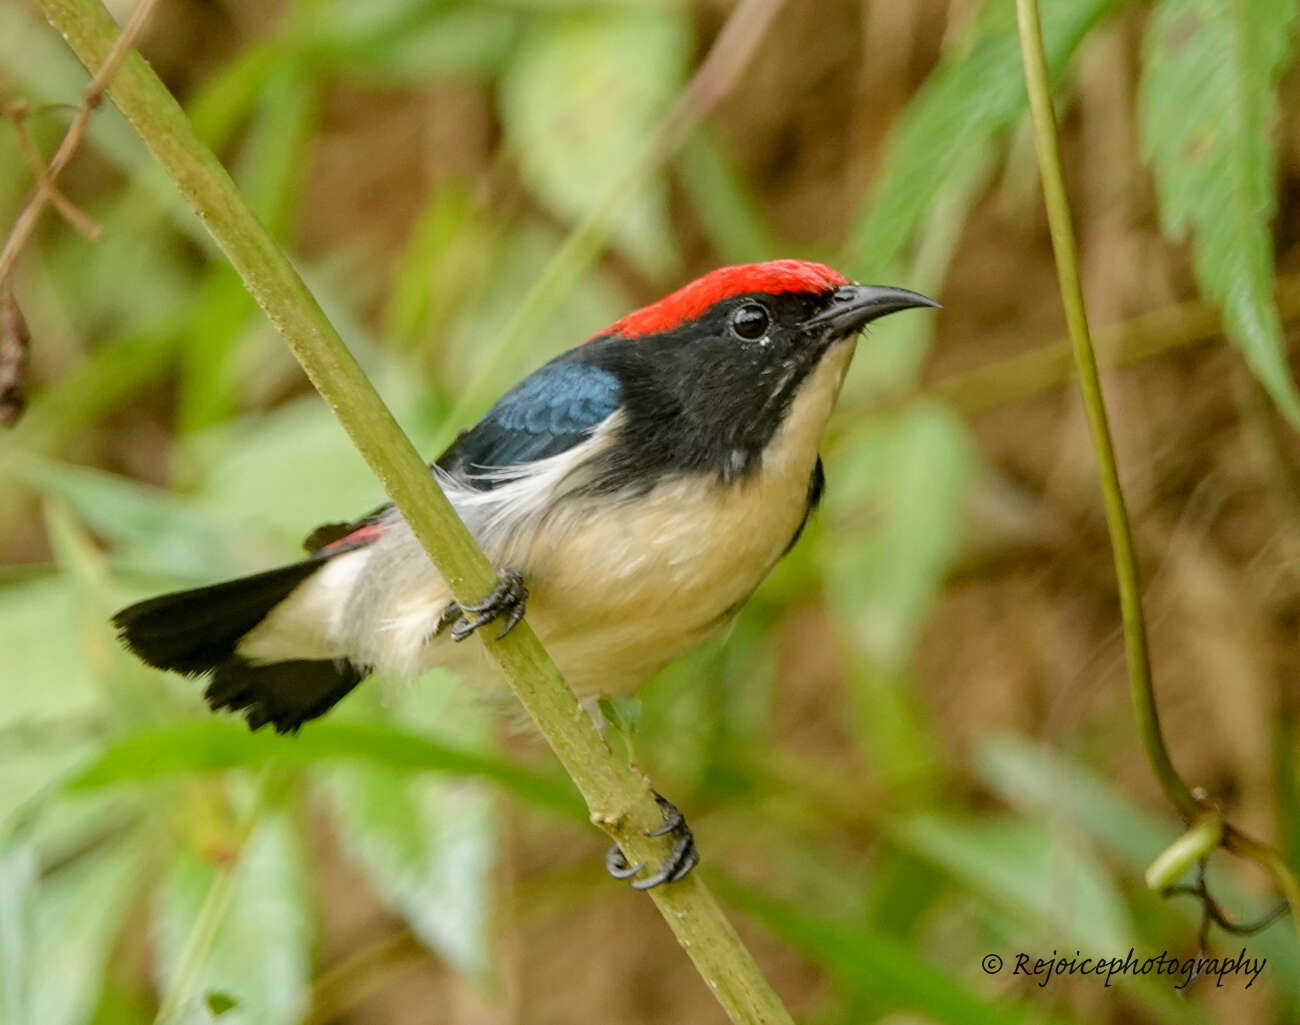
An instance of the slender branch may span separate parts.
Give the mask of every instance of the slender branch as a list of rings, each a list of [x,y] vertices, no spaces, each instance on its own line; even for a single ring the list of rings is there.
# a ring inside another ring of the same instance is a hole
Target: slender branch
[[[20,149],[34,176],[34,190],[15,222],[0,254],[0,425],[12,427],[26,407],[25,376],[30,342],[22,316],[11,289],[10,276],[46,205],[51,205],[71,224],[93,242],[101,238],[100,228],[59,190],[55,181],[79,147],[91,114],[98,105],[110,79],[148,19],[156,0],[140,0],[121,35],[117,38],[99,70],[84,91],[80,107],[47,168],[44,164],[26,129],[27,105],[0,100],[0,113],[12,123]]]
[[[6,281],[20,252],[34,229],[44,208],[54,198],[56,180],[78,149],[90,117],[120,65],[148,20],[157,0],[140,0],[120,35],[116,37],[84,92],[82,101],[72,122],[44,173],[38,174],[34,192],[19,215],[0,255],[0,283]]]
[[[1185,819],[1196,820],[1202,808],[1173,766],[1163,739],[1155,701],[1137,563],[1089,329],[1077,263],[1077,249],[1060,156],[1036,0],[1016,0],[1020,38],[1041,175],[1062,298],[1077,371],[1079,385],[1096,459],[1119,589],[1134,708],[1147,757],[1166,796]]]
[[[279,247],[257,221],[229,175],[199,138],[178,104],[142,58],[129,52],[109,87],[109,94],[203,221],[378,478],[458,601],[474,601],[495,583],[495,573],[432,478],[426,466]],[[668,840],[644,836],[661,821],[646,781],[612,756],[525,620],[502,641],[482,635],[483,644],[587,801],[593,823],[605,830],[633,861],[655,864],[668,854]],[[649,891],[664,918],[729,1016],[737,1023],[791,1023],[791,1019],[696,872],[680,882]],[[101,68],[113,49],[117,29],[99,0],[36,0],[88,69]]]
[[[38,190],[31,200],[36,202],[41,196],[53,206],[60,215],[91,241],[100,241],[103,231],[65,195],[61,192],[53,181],[27,129],[26,121],[30,113],[25,103],[0,100],[0,110],[12,124],[19,147],[32,174]]]
[[[1280,902],[1253,920],[1239,922],[1231,918],[1209,892],[1206,877],[1206,862],[1203,858],[1197,865],[1197,882],[1193,885],[1177,885],[1166,888],[1163,892],[1171,896],[1194,896],[1201,902],[1203,919],[1202,937],[1205,931],[1205,925],[1211,922],[1229,934],[1247,936],[1261,932],[1288,911],[1290,906],[1286,901]]]
[[[1148,761],[1167,798],[1195,831],[1204,831],[1208,820],[1216,832],[1220,827],[1213,809],[1206,806],[1202,795],[1193,792],[1174,767],[1161,730],[1155,697],[1141,597],[1140,578],[1090,334],[1078,268],[1077,251],[1045,61],[1037,0],[1016,0],[1019,35],[1040,171],[1060,289],[1081,394],[1096,459],[1117,576],[1132,697],[1139,733]],[[1300,910],[1300,887],[1280,853],[1223,822],[1220,841],[1226,849],[1255,861],[1268,871],[1295,913]],[[1187,845],[1196,846],[1196,836]]]

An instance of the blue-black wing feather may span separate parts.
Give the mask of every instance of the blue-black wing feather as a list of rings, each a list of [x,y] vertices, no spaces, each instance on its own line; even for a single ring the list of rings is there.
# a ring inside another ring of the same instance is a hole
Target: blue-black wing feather
[[[620,384],[615,374],[602,366],[563,358],[541,367],[501,398],[474,428],[462,434],[436,463],[440,468],[475,487],[486,490],[496,484],[495,472],[560,454],[588,438],[597,426],[618,409],[622,400]]]
[[[558,455],[589,437],[592,431],[622,404],[620,380],[606,368],[577,360],[571,352],[538,369],[499,400],[475,427],[462,433],[434,464],[466,484],[485,491],[501,482],[492,471]],[[387,503],[354,522],[325,524],[313,531],[304,542],[307,551],[314,554],[380,519],[390,507]]]

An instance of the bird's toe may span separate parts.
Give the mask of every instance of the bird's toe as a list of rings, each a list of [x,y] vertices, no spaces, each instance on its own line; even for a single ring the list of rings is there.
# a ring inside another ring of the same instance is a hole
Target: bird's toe
[[[668,855],[650,875],[641,879],[633,879],[629,885],[634,889],[647,890],[659,885],[683,879],[699,862],[699,854],[691,831],[680,811],[662,795],[655,793],[655,799],[660,808],[664,821],[662,826],[647,832],[647,837],[672,835],[673,845]],[[642,869],[642,865],[630,865],[619,847],[614,844],[605,856],[606,872],[616,879],[630,879]]]
[[[524,616],[529,592],[520,573],[510,568],[500,572],[497,582],[492,591],[480,601],[473,603],[452,603],[443,611],[434,627],[433,636],[438,636],[450,625],[452,641],[462,642],[484,625],[498,618],[506,620],[496,636],[498,640],[506,636]]]

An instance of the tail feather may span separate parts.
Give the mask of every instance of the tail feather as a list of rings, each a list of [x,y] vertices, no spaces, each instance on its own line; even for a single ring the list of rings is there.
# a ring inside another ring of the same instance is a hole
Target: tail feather
[[[320,716],[350,692],[368,673],[346,660],[297,660],[258,665],[237,657],[233,657],[215,667],[212,678],[205,692],[205,699],[214,710],[225,708],[244,712],[250,729],[255,730],[269,722],[279,733],[294,732],[302,723]]]
[[[210,670],[233,654],[240,639],[264,619],[269,612],[321,566],[323,561],[310,559],[265,572],[209,586],[167,594],[134,604],[118,612],[112,619],[126,645],[148,665],[192,675]]]
[[[278,732],[294,731],[303,722],[325,713],[369,673],[345,660],[290,660],[255,664],[235,653],[240,640],[327,561],[318,557],[243,578],[152,598],[121,610],[112,619],[127,647],[149,665],[190,675],[213,673],[204,696],[213,709],[243,710],[252,730],[270,722]]]

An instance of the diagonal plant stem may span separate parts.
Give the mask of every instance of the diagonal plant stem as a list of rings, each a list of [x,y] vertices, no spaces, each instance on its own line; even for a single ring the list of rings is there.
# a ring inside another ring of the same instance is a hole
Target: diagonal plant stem
[[[495,584],[495,573],[434,481],[425,464],[279,247],[264,229],[215,155],[201,142],[180,106],[138,53],[128,51],[109,87],[109,94],[199,216],[376,475],[458,601],[475,601]],[[612,755],[525,620],[503,640],[480,639],[586,800],[593,823],[607,832],[633,862],[656,864],[668,854],[669,840],[644,835],[662,822],[646,780]],[[651,897],[704,980],[735,1024],[792,1025],[792,1020],[696,872],[678,883],[654,888]],[[118,29],[99,0],[36,0],[41,9],[93,75],[113,50]]]
[[[231,845],[235,853],[227,863],[218,867],[201,905],[155,1016],[153,1025],[175,1025],[186,1003],[193,998],[205,964],[229,909],[235,892],[236,875],[250,839],[259,824],[268,794],[269,770],[263,769],[257,776],[252,800],[237,829]]]
[[[1078,269],[1077,250],[1047,72],[1037,0],[1016,0],[1019,35],[1041,178],[1060,290],[1076,366],[1078,382],[1095,454],[1116,571],[1132,697],[1139,733],[1149,764],[1168,800],[1194,830],[1209,809],[1201,796],[1193,792],[1174,767],[1162,733],[1155,696],[1141,596],[1140,578],[1095,358]],[[1295,915],[1300,914],[1300,887],[1279,852],[1224,823],[1220,841],[1226,849],[1257,862],[1272,875]]]

